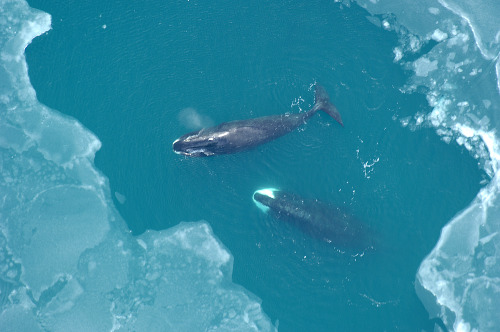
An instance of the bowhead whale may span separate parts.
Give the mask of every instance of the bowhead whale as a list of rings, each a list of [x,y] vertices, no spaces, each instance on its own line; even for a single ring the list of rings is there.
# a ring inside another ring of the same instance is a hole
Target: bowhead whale
[[[286,134],[292,131],[303,124],[319,110],[326,112],[340,124],[344,126],[340,114],[334,105],[330,102],[329,97],[325,89],[316,83],[315,92],[315,103],[309,111],[296,114],[286,114],[269,116],[252,119],[234,121],[222,123],[217,126],[206,128],[186,134],[182,136],[173,142],[173,149],[175,153],[182,154],[187,156],[198,157],[209,156],[234,153],[246,150],[273,140]]]
[[[305,199],[295,194],[272,188],[268,189],[257,190],[253,195],[253,199],[257,206],[263,211],[270,214],[276,219],[290,223],[312,237],[332,244],[338,248],[347,249],[364,249],[373,248],[373,235],[365,225],[344,209],[314,199],[312,200]]]

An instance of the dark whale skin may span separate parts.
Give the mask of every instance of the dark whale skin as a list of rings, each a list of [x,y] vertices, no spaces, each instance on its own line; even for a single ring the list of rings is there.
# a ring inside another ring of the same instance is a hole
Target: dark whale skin
[[[247,150],[276,139],[292,131],[303,124],[319,110],[324,111],[332,117],[343,126],[343,124],[340,114],[334,105],[330,102],[329,97],[324,88],[316,83],[315,98],[315,104],[309,111],[297,114],[285,114],[269,116],[252,119],[232,121],[223,123],[213,127],[203,129],[186,134],[174,141],[173,146],[174,152],[180,154],[193,157],[201,157],[235,153]]]
[[[274,189],[256,191],[253,196],[254,201],[260,203],[264,208],[268,208],[267,212],[276,219],[282,221],[292,224],[303,232],[314,238],[330,243],[339,248],[364,249],[373,248],[373,233],[360,221],[345,209],[314,199],[305,199],[295,194]]]

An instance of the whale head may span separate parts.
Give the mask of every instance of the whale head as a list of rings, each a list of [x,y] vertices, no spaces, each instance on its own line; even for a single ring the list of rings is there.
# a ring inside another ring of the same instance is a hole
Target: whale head
[[[216,154],[216,150],[219,138],[216,135],[204,134],[202,130],[186,134],[182,136],[173,142],[173,150],[175,153],[193,157],[200,157],[211,156]]]
[[[267,189],[263,189],[255,191],[252,198],[257,207],[265,213],[269,211],[270,207],[276,196],[276,195],[279,191],[278,189],[272,188],[265,188]]]

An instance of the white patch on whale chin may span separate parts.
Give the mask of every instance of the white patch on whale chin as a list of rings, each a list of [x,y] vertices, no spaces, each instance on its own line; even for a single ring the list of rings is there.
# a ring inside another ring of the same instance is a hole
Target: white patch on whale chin
[[[257,193],[270,197],[274,199],[275,198],[274,193],[275,191],[279,191],[278,189],[272,188],[265,188],[267,189],[263,189],[255,191],[253,195],[252,194],[252,199],[258,208],[264,212],[265,213],[267,213],[268,212],[270,208],[255,200],[254,195]]]
[[[268,188],[264,189],[258,190],[255,192],[264,195],[265,195],[274,199],[275,198],[274,193],[275,191],[279,191],[278,189],[272,188]]]

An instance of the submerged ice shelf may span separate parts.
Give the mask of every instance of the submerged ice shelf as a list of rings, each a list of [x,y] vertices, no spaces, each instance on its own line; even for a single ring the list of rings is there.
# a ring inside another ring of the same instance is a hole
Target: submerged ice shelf
[[[233,258],[226,248],[217,240],[207,222],[183,223],[164,231],[149,231],[138,237],[132,236],[112,205],[107,180],[93,167],[93,158],[100,146],[99,140],[77,122],[39,104],[28,78],[24,50],[33,38],[50,29],[50,15],[32,9],[23,1],[0,0],[0,48],[1,52],[0,89],[0,331],[191,331],[206,330],[270,331],[275,329],[261,308],[259,299],[231,281]]]

